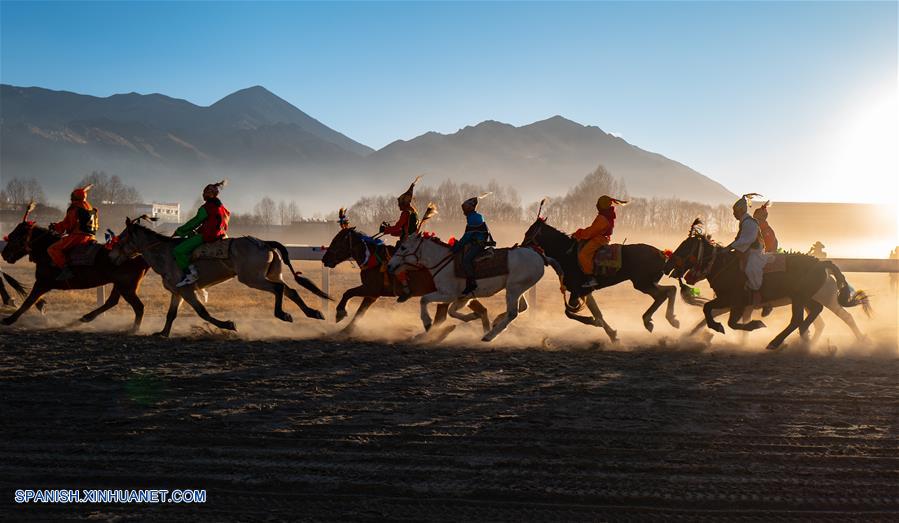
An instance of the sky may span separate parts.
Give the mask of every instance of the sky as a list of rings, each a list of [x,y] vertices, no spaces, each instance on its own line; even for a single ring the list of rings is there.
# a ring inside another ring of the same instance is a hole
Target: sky
[[[260,84],[331,127],[373,148],[430,131],[449,133],[490,118],[519,126],[558,114],[584,124],[595,125],[642,148],[664,154],[720,182],[735,193],[756,192],[781,201],[899,202],[899,128],[896,2],[763,2],[491,3],[95,2],[0,2],[0,82],[72,91],[101,97],[124,92],[161,93],[205,106],[238,89]]]

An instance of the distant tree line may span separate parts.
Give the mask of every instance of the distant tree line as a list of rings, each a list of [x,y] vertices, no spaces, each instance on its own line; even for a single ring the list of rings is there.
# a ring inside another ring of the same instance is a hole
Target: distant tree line
[[[617,211],[616,237],[622,233],[652,231],[662,233],[685,233],[694,219],[700,217],[705,221],[708,231],[729,233],[736,230],[736,224],[727,205],[714,206],[672,198],[628,198],[628,192],[623,181],[613,176],[603,166],[599,166],[563,196],[548,198],[543,213],[550,224],[562,230],[570,232],[590,224],[596,215],[596,200],[604,194],[629,201],[628,205]],[[415,191],[415,204],[421,213],[429,202],[437,204],[439,214],[433,219],[433,223],[462,221],[460,206],[465,199],[490,191],[494,193],[480,201],[479,208],[489,223],[526,224],[535,220],[539,201],[524,207],[515,188],[499,185],[495,180],[486,185],[478,185],[445,181],[435,188],[424,186]],[[382,221],[394,222],[399,214],[396,201],[398,194],[362,197],[349,208],[351,222],[364,230],[375,231]]]
[[[283,201],[275,202],[270,196],[264,196],[260,201],[255,204],[252,213],[232,213],[230,223],[234,225],[260,225],[267,226],[278,225],[285,226],[304,219],[298,205],[295,201]],[[197,206],[202,205],[199,201]]]

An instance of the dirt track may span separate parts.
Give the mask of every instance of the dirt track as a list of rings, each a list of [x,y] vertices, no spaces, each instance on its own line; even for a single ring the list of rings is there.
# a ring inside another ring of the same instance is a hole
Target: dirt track
[[[8,329],[0,331],[0,410],[3,414],[0,477],[7,520],[32,516],[104,519],[128,516],[161,520],[282,519],[554,519],[739,518],[765,521],[814,515],[814,519],[899,518],[899,361],[895,356],[834,358],[799,352],[766,354],[695,349],[571,350],[393,345],[344,341],[259,341],[179,338],[174,344],[152,338]],[[17,506],[8,504],[14,488],[206,488],[210,501],[204,505]]]

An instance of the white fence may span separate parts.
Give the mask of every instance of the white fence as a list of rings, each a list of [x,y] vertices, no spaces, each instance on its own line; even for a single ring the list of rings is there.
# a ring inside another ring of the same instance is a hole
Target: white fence
[[[831,258],[827,260],[834,262],[843,272],[862,272],[899,273],[899,260],[888,259]],[[315,261],[321,260],[326,251],[326,247],[302,245],[285,245],[292,260]],[[321,288],[330,295],[330,269],[322,265],[321,272]],[[528,298],[532,307],[537,308],[537,293],[536,286],[530,289]],[[97,287],[97,301],[100,306],[105,300],[105,287]],[[329,301],[322,299],[322,311],[326,316],[330,316]],[[5,246],[5,242],[0,241],[0,251]]]

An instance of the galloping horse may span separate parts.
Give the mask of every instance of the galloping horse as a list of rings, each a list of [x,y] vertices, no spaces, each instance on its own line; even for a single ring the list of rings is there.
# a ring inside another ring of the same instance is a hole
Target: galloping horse
[[[527,302],[523,294],[543,277],[545,264],[551,262],[535,250],[527,248],[510,248],[507,255],[507,274],[479,279],[477,289],[473,295],[462,296],[466,281],[464,277],[457,276],[452,268],[444,270],[448,265],[452,267],[454,255],[449,245],[434,237],[427,237],[418,232],[406,238],[397,248],[388,265],[388,271],[393,272],[401,268],[409,270],[427,270],[431,272],[436,290],[423,296],[420,301],[421,317],[425,329],[430,329],[431,321],[427,309],[429,302],[450,303],[449,314],[455,318],[466,319],[458,311],[474,298],[491,296],[505,288],[507,311],[496,318],[490,331],[483,336],[482,341],[490,341],[503,331],[520,313],[527,309]]]
[[[579,296],[577,291],[572,291],[570,300],[565,301],[565,313],[567,317],[589,325],[602,326],[606,333],[613,341],[617,339],[617,331],[605,322],[600,309],[592,295],[592,290],[613,286],[624,281],[631,281],[635,289],[651,296],[655,300],[642,316],[644,326],[650,333],[653,329],[652,317],[656,310],[667,300],[666,318],[673,327],[678,328],[679,322],[674,315],[674,303],[678,288],[658,284],[663,274],[665,258],[660,250],[652,246],[644,244],[623,245],[621,249],[622,266],[616,273],[607,276],[597,275],[598,287],[586,291],[586,296]],[[547,224],[544,218],[538,217],[525,233],[521,246],[536,246],[543,250],[547,256],[561,263],[563,284],[568,290],[579,289],[585,279],[577,260],[576,241],[568,235]],[[592,314],[592,318],[576,314],[582,308],[584,300]]]
[[[92,265],[72,267],[73,277],[64,281],[56,281],[60,270],[54,266],[47,252],[47,248],[60,238],[56,233],[27,220],[30,206],[21,223],[6,237],[7,243],[2,252],[2,258],[9,263],[14,263],[27,255],[36,264],[35,273],[36,281],[31,291],[17,311],[2,320],[3,324],[10,325],[16,322],[20,316],[36,303],[41,307],[41,297],[51,290],[89,289],[112,283],[113,287],[109,297],[103,305],[81,317],[80,321],[89,322],[118,303],[123,297],[133,309],[135,316],[131,331],[136,332],[140,327],[145,307],[137,295],[141,281],[150,268],[142,258],[136,258],[121,265],[114,264],[110,257],[110,252],[104,248],[100,248]],[[21,294],[24,288],[12,285]]]
[[[764,327],[764,323],[756,319],[745,324],[739,321],[749,301],[745,286],[745,275],[739,264],[739,256],[714,242],[710,236],[701,232],[702,222],[698,219],[693,222],[688,236],[671,255],[665,266],[665,272],[675,279],[685,277],[688,284],[707,278],[717,296],[703,305],[706,325],[717,332],[724,333],[724,327],[714,319],[715,309],[730,309],[728,325],[733,329],[749,331]],[[823,309],[819,294],[830,274],[835,278],[838,289],[837,301],[841,307],[870,306],[863,291],[854,292],[839,269],[831,261],[819,260],[806,254],[786,254],[785,271],[766,273],[761,290],[763,302],[773,304],[787,300],[792,305],[792,317],[789,325],[768,344],[767,349],[774,350],[796,329],[806,338],[809,328]],[[803,311],[809,312],[803,319]]]
[[[172,294],[164,328],[157,335],[168,336],[182,301],[187,301],[201,318],[223,329],[236,330],[234,322],[215,319],[207,310],[197,295],[197,290],[227,281],[235,277],[249,287],[270,292],[275,295],[275,316],[283,321],[292,322],[292,316],[283,310],[282,305],[284,294],[296,303],[309,318],[325,319],[319,311],[307,306],[297,292],[282,281],[282,262],[287,264],[294,276],[296,282],[320,297],[331,299],[312,282],[293,269],[287,250],[282,244],[272,241],[264,241],[249,237],[230,239],[228,259],[200,259],[195,261],[201,278],[193,285],[181,287],[175,286],[182,274],[175,264],[173,250],[180,240],[162,235],[138,223],[144,216],[134,220],[126,219],[126,229],[119,237],[109,256],[115,261],[123,261],[141,254],[153,270],[163,277],[163,285]]]
[[[358,320],[363,317],[368,308],[380,297],[390,297],[397,296],[398,284],[394,275],[389,272],[382,272],[382,265],[377,259],[390,259],[393,255],[396,248],[382,244],[377,247],[377,251],[365,241],[365,235],[355,230],[355,226],[340,230],[332,240],[322,260],[323,265],[329,268],[334,268],[340,263],[352,259],[360,268],[361,285],[347,290],[338,304],[336,310],[336,321],[339,322],[347,316],[346,306],[350,298],[363,297],[362,302],[344,332],[350,332]],[[409,284],[412,296],[422,296],[436,290],[431,274],[421,270],[408,272]],[[458,317],[467,320],[480,318],[485,333],[489,330],[490,324],[486,308],[476,300],[472,300],[468,305],[475,313]],[[441,324],[447,316],[448,304],[438,304],[433,326]]]

